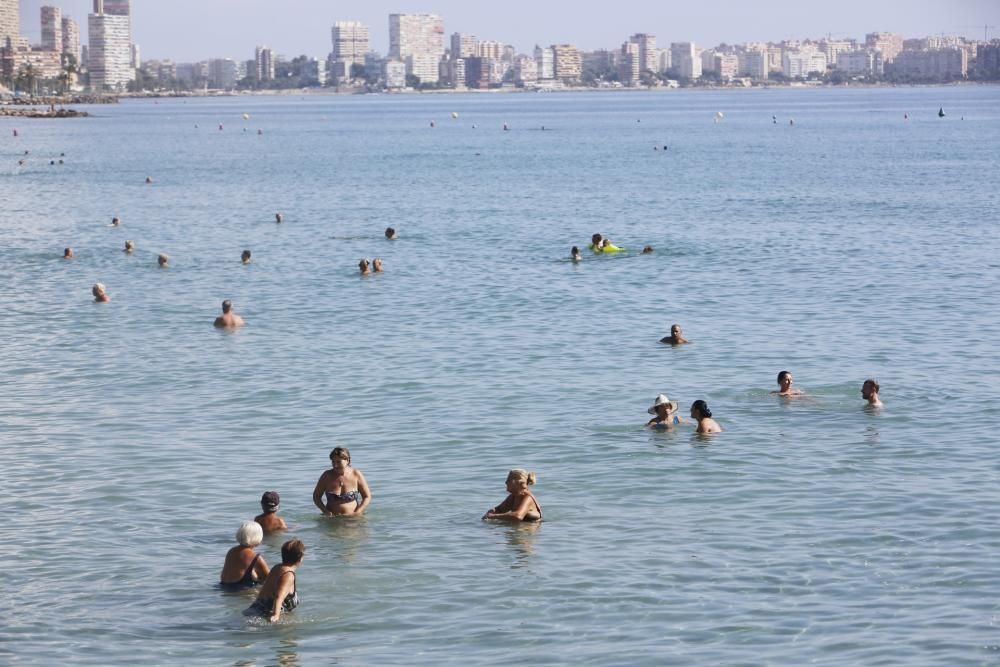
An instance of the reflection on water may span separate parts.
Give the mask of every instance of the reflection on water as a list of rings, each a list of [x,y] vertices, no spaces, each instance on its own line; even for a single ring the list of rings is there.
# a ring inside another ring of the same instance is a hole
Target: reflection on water
[[[535,522],[517,522],[503,527],[508,545],[512,547],[514,561],[510,566],[512,570],[526,567],[530,564],[529,559],[533,554],[535,539],[544,521]]]
[[[369,517],[366,513],[359,516],[318,517],[317,521],[324,536],[330,539],[331,543],[337,546],[338,559],[344,564],[353,564],[370,539]]]

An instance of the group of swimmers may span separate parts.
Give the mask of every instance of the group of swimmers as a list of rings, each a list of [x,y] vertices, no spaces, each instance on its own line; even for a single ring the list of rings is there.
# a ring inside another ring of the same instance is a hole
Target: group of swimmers
[[[234,535],[238,544],[227,551],[220,576],[220,587],[227,591],[239,591],[260,586],[256,600],[243,614],[264,618],[271,622],[279,621],[282,612],[292,611],[299,604],[295,576],[304,556],[306,546],[298,539],[287,540],[281,547],[282,563],[271,570],[264,557],[255,550],[262,543],[264,535],[288,530],[288,525],[277,514],[280,504],[278,491],[265,491],[260,500],[262,512],[251,521],[243,521]],[[359,516],[369,507],[372,497],[366,478],[361,471],[351,466],[351,455],[346,447],[336,447],[330,453],[331,468],[321,474],[313,490],[312,501],[325,517],[342,517]],[[538,522],[542,519],[542,509],[537,499],[528,488],[536,483],[536,474],[522,469],[513,469],[508,474],[506,481],[507,496],[502,502],[487,510],[481,520]]]
[[[625,248],[617,246],[608,238],[603,237],[601,233],[593,233],[588,249],[597,254],[610,254],[623,252]],[[571,260],[575,262],[580,262],[583,258],[578,246],[572,246],[570,256]],[[648,254],[654,252],[654,247],[647,245],[642,249],[642,254]]]
[[[665,430],[670,430],[676,425],[683,423],[683,419],[677,414],[679,407],[678,403],[669,399],[666,395],[661,393],[655,399],[653,404],[646,412],[655,416],[646,423],[647,427]],[[705,400],[697,400],[691,405],[690,416],[697,421],[696,433],[707,434],[721,432],[722,428],[712,417],[712,413]],[[770,393],[787,398],[805,396],[801,390],[793,387],[793,378],[790,371],[785,370],[778,372],[777,381],[779,389]],[[869,378],[863,382],[860,394],[870,408],[880,408],[884,405],[879,398],[880,384],[875,378]],[[660,339],[660,343],[676,346],[690,343],[683,335],[681,326],[675,323],[671,326],[670,335]]]
[[[215,319],[215,327],[235,327],[244,324],[243,319],[231,312],[232,305],[230,300],[225,300],[223,304],[223,315]],[[382,273],[384,269],[382,260],[377,257],[370,261],[364,258],[359,261],[359,270],[361,275],[368,275],[372,273]],[[92,293],[95,302],[105,303],[111,300],[104,283],[98,282],[92,286]],[[169,268],[169,256],[162,253],[157,255],[157,265],[161,268]],[[252,252],[248,249],[244,249],[241,254],[241,263],[245,265],[250,264],[252,259]],[[132,254],[135,250],[135,240],[125,240],[123,253]],[[76,257],[72,247],[66,247],[61,258],[70,261]],[[384,234],[389,241],[398,239],[395,228],[387,227]],[[118,228],[121,224],[121,219],[117,216],[113,216],[110,226]],[[275,215],[275,222],[279,224],[283,222],[283,214],[278,211]]]

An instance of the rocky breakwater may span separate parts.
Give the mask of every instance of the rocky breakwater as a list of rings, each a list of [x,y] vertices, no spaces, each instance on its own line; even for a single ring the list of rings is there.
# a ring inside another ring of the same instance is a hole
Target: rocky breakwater
[[[16,107],[4,105],[0,107],[0,117],[31,118],[69,118],[86,117],[91,115],[84,111],[79,111],[72,109],[49,107]]]

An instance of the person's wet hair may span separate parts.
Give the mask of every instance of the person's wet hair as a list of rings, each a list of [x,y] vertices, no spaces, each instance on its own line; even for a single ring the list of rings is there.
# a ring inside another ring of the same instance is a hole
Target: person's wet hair
[[[341,459],[345,460],[349,465],[351,461],[351,456],[349,450],[344,447],[335,447],[330,453],[330,459]]]
[[[294,539],[285,542],[282,546],[281,550],[282,556],[282,564],[289,566],[299,563],[303,558],[305,551],[305,544],[300,540]]]
[[[696,400],[692,405],[692,411],[698,412],[702,417],[707,418],[712,418],[712,412],[707,405],[706,401],[702,400]]]
[[[777,382],[780,384],[786,376],[787,376],[791,375],[790,371],[784,370],[777,375]]]
[[[507,477],[516,481],[523,482],[525,485],[530,486],[535,484],[537,478],[535,473],[522,469],[511,469]]]
[[[227,300],[229,299],[223,301],[222,305],[222,309],[224,313],[229,313],[232,308],[232,304],[231,300]]]
[[[880,386],[878,381],[872,378],[864,380],[863,386],[870,384],[875,392],[878,393],[880,389]]]

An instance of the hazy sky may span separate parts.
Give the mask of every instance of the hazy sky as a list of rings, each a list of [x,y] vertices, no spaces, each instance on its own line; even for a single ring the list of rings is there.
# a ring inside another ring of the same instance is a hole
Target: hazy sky
[[[133,0],[133,32],[144,59],[170,58],[181,63],[217,57],[251,59],[255,45],[264,44],[289,57],[302,54],[323,58],[331,50],[330,27],[337,20],[358,20],[370,25],[372,47],[384,54],[388,47],[388,13],[435,13],[443,16],[446,35],[457,31],[507,43],[526,53],[536,44],[572,43],[582,49],[617,48],[631,33],[652,32],[663,46],[672,41],[693,41],[707,47],[723,42],[765,41],[833,35],[863,39],[865,33],[878,30],[898,32],[908,37],[945,33],[982,38],[984,24],[991,24],[990,37],[1000,37],[1000,0],[838,0],[834,2],[812,2],[801,0],[728,0],[673,2],[646,0],[616,0],[584,3],[579,0],[510,0],[488,3],[475,0],[405,0],[344,3],[331,0]],[[82,40],[86,43],[86,14],[92,10],[92,0],[21,0],[22,33],[32,42],[40,41],[39,8],[46,3],[59,6],[81,24]]]

